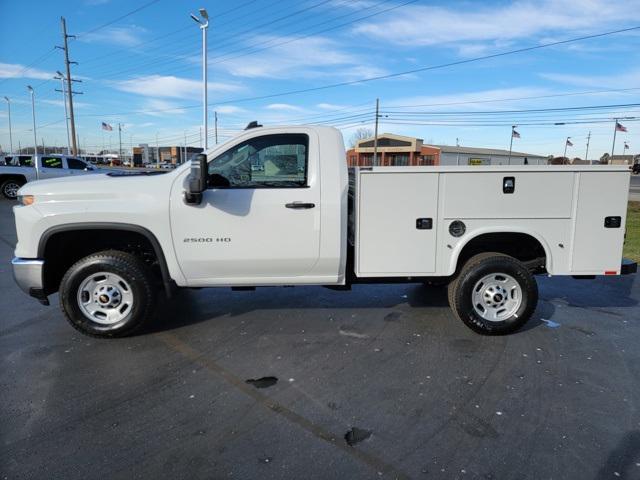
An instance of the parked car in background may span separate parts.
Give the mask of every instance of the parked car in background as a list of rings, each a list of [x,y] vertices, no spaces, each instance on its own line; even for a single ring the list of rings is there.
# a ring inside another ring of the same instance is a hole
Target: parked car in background
[[[32,156],[18,155],[20,156],[5,156],[5,165],[0,166],[0,190],[5,198],[12,199],[16,199],[18,190],[26,183],[37,179],[36,170],[33,166],[33,160]],[[81,159],[70,156],[57,154],[50,154],[48,155],[37,155],[38,161],[40,179],[44,179],[93,173],[97,171],[95,167]]]

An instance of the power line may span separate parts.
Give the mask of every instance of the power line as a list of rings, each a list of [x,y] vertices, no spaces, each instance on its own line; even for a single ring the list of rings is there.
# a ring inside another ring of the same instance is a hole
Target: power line
[[[92,29],[77,35],[79,37],[85,35],[89,35],[120,21],[154,4],[159,2],[161,0],[152,0],[148,2],[133,10],[118,17],[96,27]]]
[[[352,24],[402,7],[420,0],[410,0],[401,4],[393,6],[365,16],[337,25],[309,33],[299,37],[278,42],[255,49],[252,51],[228,57],[231,53],[241,52],[252,48],[258,45],[258,43],[239,49],[227,53],[214,58],[222,59],[209,64],[216,64],[253,54],[279,46],[295,42],[312,36],[341,28]],[[315,25],[314,27],[348,16],[355,14],[352,12]],[[376,4],[370,8],[374,8],[389,1],[386,0]],[[301,29],[294,32],[290,32],[289,34],[307,30]]]
[[[303,89],[294,90],[259,96],[241,98],[220,102],[217,104],[224,104],[245,102],[279,97],[323,90],[387,79],[394,78],[417,73],[460,65],[511,55],[517,54],[560,45],[622,33],[639,30],[640,26],[633,27],[584,36],[527,47],[477,57],[473,58],[419,68],[405,71],[359,79]]]
[[[471,104],[488,103],[523,100],[538,99],[563,97],[595,94],[606,93],[623,92],[640,90],[639,86],[633,88],[598,90],[578,92],[570,92],[558,94],[553,94],[533,96],[515,97],[485,100],[476,100],[457,102],[436,103],[426,104],[402,105],[386,106],[387,109],[404,108],[430,107],[435,106],[447,106]]]
[[[567,107],[560,107],[540,109],[501,110],[485,111],[465,111],[443,112],[409,112],[405,111],[387,112],[388,113],[410,115],[436,115],[440,116],[459,115],[496,115],[518,113],[533,112],[535,113],[546,112],[572,111],[602,109],[621,108],[630,108],[640,106],[640,103],[632,103],[630,104],[620,104],[598,105]]]
[[[6,78],[0,81],[0,85],[7,81],[13,78],[21,78],[21,75],[25,73],[35,65],[43,61],[51,55],[55,51],[55,47],[52,47],[51,49],[41,56],[21,69],[17,74]]]

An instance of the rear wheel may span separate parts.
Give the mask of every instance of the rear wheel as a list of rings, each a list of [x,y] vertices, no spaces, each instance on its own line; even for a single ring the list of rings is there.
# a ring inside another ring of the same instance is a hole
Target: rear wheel
[[[66,273],[61,281],[60,292],[60,305],[68,320],[74,328],[87,335],[98,337],[117,337],[129,335],[142,326],[152,315],[155,303],[155,293],[152,274],[144,263],[133,255],[123,252],[111,250],[89,255],[75,263]]]
[[[465,264],[456,279],[449,284],[448,291],[449,303],[453,311],[468,327],[481,334],[496,335],[510,333],[522,327],[528,320],[535,310],[538,298],[537,284],[531,272],[519,261],[512,257],[497,253],[483,253],[470,258]]]
[[[9,178],[2,182],[0,189],[2,192],[2,194],[5,198],[13,200],[17,198],[18,191],[24,183],[24,182],[16,178]]]

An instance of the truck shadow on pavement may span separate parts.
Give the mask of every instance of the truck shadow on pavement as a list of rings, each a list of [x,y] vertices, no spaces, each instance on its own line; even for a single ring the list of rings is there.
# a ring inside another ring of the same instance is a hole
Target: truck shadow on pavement
[[[640,464],[640,431],[634,430],[626,433],[618,443],[615,449],[610,452],[604,464],[596,476],[594,480],[601,480],[615,478],[639,478],[633,474],[637,471]]]
[[[412,317],[415,321],[419,316],[431,322],[458,322],[449,311],[446,288],[424,286],[420,284],[383,284],[379,285],[356,285],[351,292],[332,291],[321,287],[299,287],[293,288],[269,287],[259,288],[255,291],[231,291],[227,288],[220,288],[197,290],[180,290],[171,301],[161,300],[155,320],[141,334],[177,329],[223,317],[236,317],[252,312],[281,310],[286,314],[291,311],[308,309],[312,311],[327,310],[327,315],[334,309],[369,310],[378,310],[377,315],[393,320],[394,316]],[[540,301],[533,317],[517,334],[542,326],[553,327],[558,325],[553,322],[557,307],[568,307],[583,309],[618,317],[629,317],[627,309],[637,307],[639,301],[633,296],[634,276],[610,278],[598,278],[592,281],[575,280],[570,278],[539,278]]]
[[[175,297],[168,301],[163,299],[159,304],[156,319],[145,329],[140,331],[140,335],[177,329],[208,321],[213,321],[223,316],[236,317],[255,311],[274,310],[297,310],[374,309],[383,310],[382,316],[389,315],[390,322],[400,309],[405,314],[416,313],[411,309],[432,307],[439,310],[448,307],[446,288],[424,286],[417,284],[395,285],[355,286],[351,292],[334,291],[320,287],[295,287],[297,288],[267,287],[259,288],[255,291],[231,291],[227,288],[218,288],[198,290],[179,290]]]

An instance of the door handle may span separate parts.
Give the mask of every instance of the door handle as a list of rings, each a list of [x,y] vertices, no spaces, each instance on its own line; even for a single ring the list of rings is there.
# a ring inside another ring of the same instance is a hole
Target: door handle
[[[297,209],[310,209],[315,207],[314,203],[293,202],[291,203],[284,204],[286,208]]]

